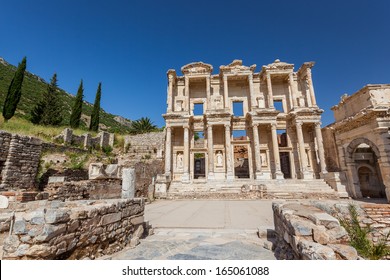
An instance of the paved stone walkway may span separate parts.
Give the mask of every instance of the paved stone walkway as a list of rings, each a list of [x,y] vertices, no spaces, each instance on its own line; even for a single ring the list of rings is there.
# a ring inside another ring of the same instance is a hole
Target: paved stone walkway
[[[273,229],[272,201],[266,200],[173,200],[160,200],[146,206],[145,219],[149,220],[155,230],[155,234],[142,240],[137,247],[125,249],[111,256],[106,256],[105,259],[128,260],[134,259],[159,260],[165,259],[172,260],[182,260],[213,259],[218,260],[251,259],[271,260],[275,259],[272,251],[263,248],[263,244],[267,241],[266,233]],[[259,230],[265,237],[259,238],[257,234]]]

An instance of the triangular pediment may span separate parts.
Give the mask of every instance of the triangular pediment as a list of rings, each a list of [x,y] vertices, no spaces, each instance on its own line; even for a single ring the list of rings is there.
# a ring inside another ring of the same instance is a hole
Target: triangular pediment
[[[183,74],[212,74],[210,73],[214,70],[213,69],[212,65],[206,63],[200,62],[192,62],[194,63],[190,63],[182,67],[181,70]]]

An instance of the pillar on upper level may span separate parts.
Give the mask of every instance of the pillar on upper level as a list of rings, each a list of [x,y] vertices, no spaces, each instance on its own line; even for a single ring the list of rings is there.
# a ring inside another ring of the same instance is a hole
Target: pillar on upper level
[[[190,80],[188,76],[185,76],[185,92],[186,104],[187,102],[186,107],[186,111],[190,112],[190,106],[189,85],[190,84],[189,80]]]
[[[248,75],[249,86],[249,90],[250,106],[249,111],[251,111],[257,107],[258,107],[257,104],[255,97],[254,90],[253,79],[253,75],[252,73]]]
[[[204,108],[210,110],[211,108],[211,98],[210,96],[211,92],[210,94],[211,90],[210,92],[211,87],[210,76],[206,76],[206,92],[207,102],[207,106],[208,107]]]
[[[290,97],[292,100],[293,107],[297,107],[298,106],[297,101],[297,94],[295,89],[294,82],[293,73],[291,72],[288,77],[289,84],[290,90]]]
[[[266,76],[267,84],[268,98],[268,102],[269,108],[274,108],[273,93],[272,88],[272,84],[271,77],[270,73],[267,73]]]
[[[223,77],[224,87],[224,109],[229,108],[228,91],[228,78],[225,74]]]
[[[311,103],[313,107],[317,107],[315,95],[314,90],[312,79],[311,70],[312,69],[308,67],[306,70],[307,71],[306,74],[307,83],[309,90]]]
[[[298,146],[300,161],[300,175],[301,179],[309,179],[310,177],[310,173],[308,170],[308,161],[305,147],[303,133],[302,129],[303,123],[301,122],[297,122],[296,125],[297,138],[298,142]]]

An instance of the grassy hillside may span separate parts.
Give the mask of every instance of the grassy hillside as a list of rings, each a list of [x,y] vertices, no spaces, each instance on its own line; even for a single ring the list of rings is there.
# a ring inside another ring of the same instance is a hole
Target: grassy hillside
[[[16,115],[22,118],[29,119],[31,110],[41,98],[43,93],[47,88],[47,83],[39,77],[28,72],[26,72],[22,88],[22,96],[19,104],[18,105]],[[16,70],[15,66],[9,64],[0,57],[0,112],[1,112],[8,89],[10,83]],[[100,122],[101,128],[110,132],[124,133],[128,133],[129,127],[120,123],[113,118],[118,117],[108,113],[101,109],[100,116]],[[59,88],[59,92],[63,105],[63,125],[68,126],[71,112],[71,108],[73,104],[75,96],[67,93],[63,90]],[[91,114],[93,105],[84,101],[83,108],[83,115],[90,116]],[[82,126],[86,128],[88,124],[82,122]]]

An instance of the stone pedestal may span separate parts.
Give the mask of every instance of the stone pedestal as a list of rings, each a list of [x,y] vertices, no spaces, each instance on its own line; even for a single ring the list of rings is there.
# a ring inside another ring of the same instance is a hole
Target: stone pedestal
[[[134,198],[135,196],[135,169],[131,168],[124,168],[122,171],[122,199]]]

